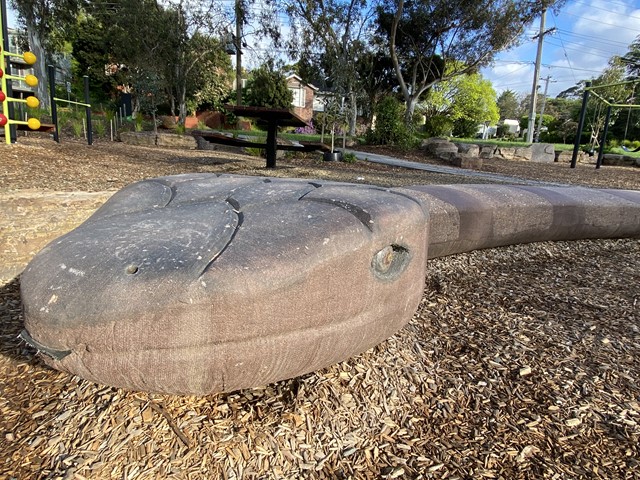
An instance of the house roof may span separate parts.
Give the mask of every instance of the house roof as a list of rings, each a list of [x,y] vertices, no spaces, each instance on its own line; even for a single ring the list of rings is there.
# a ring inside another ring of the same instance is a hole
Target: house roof
[[[286,77],[287,81],[291,79],[294,79],[303,84],[306,85],[315,91],[319,91],[319,88],[311,84],[306,82],[300,77],[296,74],[291,74]]]

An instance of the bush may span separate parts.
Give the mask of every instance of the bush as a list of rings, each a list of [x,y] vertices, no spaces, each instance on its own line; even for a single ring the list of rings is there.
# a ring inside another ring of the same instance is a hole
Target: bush
[[[414,142],[414,138],[412,128],[407,128],[404,121],[404,106],[395,98],[391,96],[387,96],[380,101],[376,107],[376,121],[375,128],[368,133],[367,139],[369,143],[380,145],[390,145],[399,146],[403,148],[408,148],[412,146]]]
[[[342,156],[342,161],[346,163],[355,163],[357,160],[357,158],[355,154],[350,152],[344,152]]]
[[[451,136],[453,128],[453,123],[450,119],[445,116],[441,115],[435,115],[427,118],[425,124],[425,133],[427,137],[446,137]]]
[[[280,72],[276,71],[272,62],[268,62],[252,72],[252,76],[248,80],[246,100],[249,105],[261,107],[280,108],[290,108],[293,100],[293,94],[288,88],[285,76]]]
[[[460,118],[454,122],[453,127],[453,134],[455,137],[466,138],[473,138],[476,134],[478,127],[478,122],[472,119],[464,118]]]

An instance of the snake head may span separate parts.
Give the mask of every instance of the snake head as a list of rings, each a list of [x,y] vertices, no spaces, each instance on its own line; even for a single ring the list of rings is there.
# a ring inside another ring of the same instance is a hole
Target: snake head
[[[48,365],[106,385],[157,392],[203,394],[255,386],[300,375],[346,359],[383,341],[409,321],[422,296],[426,263],[428,215],[417,196],[408,190],[323,182],[209,174],[193,174],[146,180],[120,190],[81,226],[47,245],[32,261],[23,274],[21,284],[26,328],[23,337],[42,352]]]

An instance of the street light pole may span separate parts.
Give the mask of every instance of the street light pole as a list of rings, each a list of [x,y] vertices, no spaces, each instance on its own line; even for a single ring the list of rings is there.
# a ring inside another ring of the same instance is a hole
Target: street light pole
[[[533,137],[536,113],[537,93],[539,74],[540,70],[543,44],[545,31],[546,9],[542,13],[540,22],[540,26],[538,38],[538,44],[535,67],[534,68],[534,78],[532,88],[531,97],[526,140],[529,144],[533,142]]]

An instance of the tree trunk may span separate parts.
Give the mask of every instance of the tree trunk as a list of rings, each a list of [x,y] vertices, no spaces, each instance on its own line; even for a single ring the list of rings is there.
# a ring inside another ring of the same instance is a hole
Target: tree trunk
[[[186,95],[186,85],[179,85],[178,90],[178,107],[179,111],[178,118],[178,125],[185,126],[186,118],[187,114]]]
[[[357,100],[355,92],[352,90],[350,94],[351,113],[349,121],[349,136],[354,137],[356,136],[357,116]]]
[[[47,67],[47,55],[43,46],[41,38],[35,26],[27,19],[26,23],[28,35],[29,47],[36,57],[36,63],[32,66],[34,73],[38,80],[38,83],[35,89],[35,94],[40,102],[40,108],[50,110],[50,98],[48,90]],[[22,72],[17,72],[20,76]],[[15,74],[16,72],[11,72]]]
[[[413,122],[413,117],[416,105],[417,105],[418,98],[412,95],[407,100],[406,104],[406,108],[404,117],[405,125],[407,126],[411,126]]]

